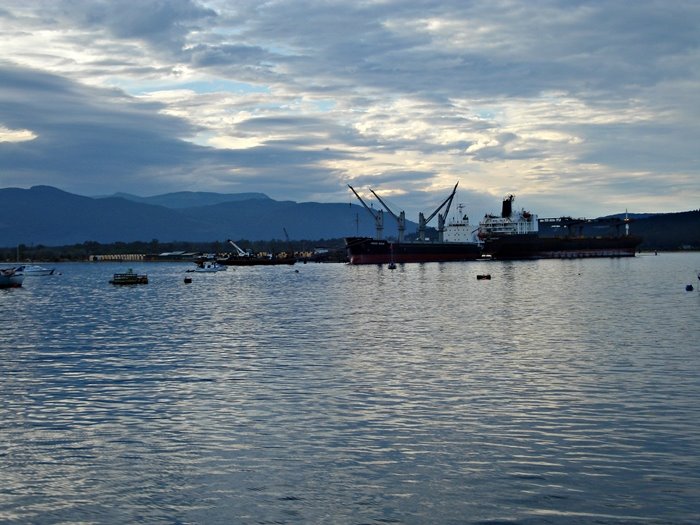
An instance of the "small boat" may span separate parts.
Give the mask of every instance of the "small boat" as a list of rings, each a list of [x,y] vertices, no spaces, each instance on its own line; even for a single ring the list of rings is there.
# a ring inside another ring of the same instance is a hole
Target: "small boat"
[[[489,280],[491,279],[491,275],[489,274],[479,274],[476,276],[477,280]]]
[[[0,269],[0,288],[14,288],[21,287],[24,280],[24,274],[20,269],[21,267],[13,268],[8,268]]]
[[[115,273],[112,280],[109,280],[110,284],[117,285],[127,285],[144,284],[148,284],[148,279],[147,275],[143,274],[137,274],[131,269],[124,273]]]
[[[19,267],[25,276],[40,276],[53,275],[55,272],[55,268],[46,268],[42,266],[36,265],[26,265]]]
[[[192,270],[187,270],[188,272],[209,273],[213,273],[221,271],[226,271],[227,267],[218,263],[219,262],[209,260],[205,260],[197,264],[197,266]]]

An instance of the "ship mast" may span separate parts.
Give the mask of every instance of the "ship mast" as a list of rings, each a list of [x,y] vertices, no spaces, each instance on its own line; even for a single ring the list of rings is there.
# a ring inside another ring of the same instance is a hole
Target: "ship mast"
[[[369,207],[351,185],[348,184],[348,186],[352,191],[367,211],[374,217],[375,221],[376,235],[376,239],[378,240],[382,239],[383,233],[383,210],[378,210],[376,211]]]
[[[445,220],[447,216],[459,182],[455,184],[455,185],[451,193],[433,212],[427,219],[424,217],[423,212],[419,213],[419,240],[424,241],[425,239],[425,231],[427,225],[442,208],[446,205],[445,214],[438,214],[438,241],[443,243],[443,238],[445,226]]]
[[[370,188],[369,190],[379,201],[390,215],[396,219],[398,226],[398,242],[400,243],[404,241],[404,234],[406,226],[405,212],[401,211],[398,216],[394,213],[375,191]]]

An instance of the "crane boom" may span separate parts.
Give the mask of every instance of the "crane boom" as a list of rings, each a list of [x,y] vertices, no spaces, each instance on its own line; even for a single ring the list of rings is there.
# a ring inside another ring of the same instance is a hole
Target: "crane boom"
[[[458,181],[453,189],[451,193],[435,210],[426,220],[426,224],[443,208],[447,203],[447,207],[444,216],[446,217],[449,211],[451,204],[456,192],[457,187],[459,183]]]
[[[392,217],[397,220],[398,226],[398,241],[403,242],[404,238],[404,234],[406,226],[405,212],[401,211],[398,216],[394,213],[375,191],[370,188],[369,191],[373,194]]]
[[[250,254],[241,249],[233,240],[229,239],[226,241],[233,246],[236,251],[238,256],[245,257],[250,255]]]
[[[381,209],[376,211],[370,208],[355,190],[352,186],[348,184],[348,186],[352,191],[364,207],[375,219],[376,237],[378,240],[382,239],[383,225],[383,213]]]
[[[372,216],[376,218],[376,212],[365,203],[365,202],[352,186],[348,184],[348,186],[352,191],[364,207]]]
[[[444,206],[447,205],[446,211],[444,215],[439,215],[438,220],[438,229],[439,239],[442,243],[442,239],[444,230],[444,221],[447,216],[459,182],[457,182],[454,187],[451,193],[433,212],[427,219],[424,217],[423,212],[419,213],[419,238],[421,241],[425,241],[425,230],[427,225]]]

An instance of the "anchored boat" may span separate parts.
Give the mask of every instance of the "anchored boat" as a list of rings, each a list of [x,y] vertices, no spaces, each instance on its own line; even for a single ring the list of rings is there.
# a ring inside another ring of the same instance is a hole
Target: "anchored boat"
[[[148,284],[148,279],[147,275],[143,274],[137,274],[131,269],[124,273],[115,273],[112,278],[109,282],[114,285],[127,285]]]
[[[55,268],[48,268],[38,265],[27,265],[19,267],[26,276],[44,276],[51,275],[55,274]]]
[[[24,280],[24,275],[20,267],[13,267],[11,268],[6,268],[0,269],[0,288],[16,288],[21,287]]]

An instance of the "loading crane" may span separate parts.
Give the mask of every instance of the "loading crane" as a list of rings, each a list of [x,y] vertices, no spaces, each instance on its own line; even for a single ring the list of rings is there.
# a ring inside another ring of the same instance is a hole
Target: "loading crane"
[[[404,241],[404,234],[406,227],[406,223],[405,212],[401,211],[398,216],[394,213],[375,191],[370,188],[369,190],[378,200],[390,215],[396,219],[398,226],[398,242],[400,243]]]
[[[383,235],[383,210],[375,210],[369,207],[351,185],[348,184],[348,186],[353,192],[358,199],[362,204],[367,211],[374,217],[375,221],[376,235],[376,239],[378,240],[382,239]]]
[[[236,251],[238,256],[241,257],[250,257],[252,253],[242,250],[233,240],[229,239],[226,241],[233,246]]]
[[[295,255],[286,227],[282,227],[286,239],[287,247],[289,251],[288,256],[294,257]]]
[[[420,241],[425,241],[425,233],[427,224],[433,219],[436,214],[438,214],[438,242],[443,242],[443,238],[445,226],[445,220],[448,215],[451,204],[456,192],[459,182],[457,182],[454,187],[451,193],[433,212],[427,219],[424,217],[423,212],[419,213],[419,227],[418,229]],[[445,214],[439,214],[438,213],[446,204]]]

